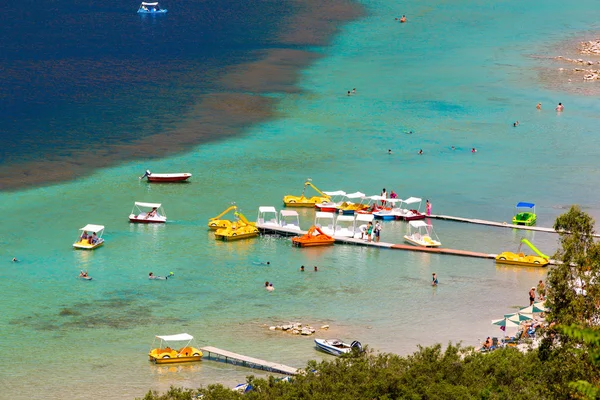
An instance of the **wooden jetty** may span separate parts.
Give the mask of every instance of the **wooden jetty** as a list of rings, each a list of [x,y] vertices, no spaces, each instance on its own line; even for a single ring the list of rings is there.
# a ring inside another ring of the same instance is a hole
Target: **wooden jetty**
[[[560,233],[552,228],[532,226],[519,225],[515,225],[511,223],[503,222],[498,222],[479,219],[467,218],[453,216],[443,215],[431,215],[426,218],[430,218],[457,222],[468,223],[491,226],[505,228],[517,229],[535,231],[545,232],[550,233]],[[594,237],[600,238],[600,234],[593,234]]]
[[[216,355],[212,358],[236,365],[240,365],[246,367],[264,370],[277,373],[289,375],[294,375],[298,374],[298,368],[288,366],[238,354],[225,350],[210,346],[206,346],[199,349],[204,353],[208,353],[208,359],[211,359],[211,355]]]

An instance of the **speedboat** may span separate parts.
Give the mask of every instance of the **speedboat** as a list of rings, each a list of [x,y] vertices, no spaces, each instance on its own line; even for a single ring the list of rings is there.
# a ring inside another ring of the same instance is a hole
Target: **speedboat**
[[[140,180],[146,177],[148,182],[162,183],[179,182],[183,182],[190,178],[193,175],[190,173],[171,173],[161,174],[153,173],[149,170],[146,170],[145,174],[139,178]]]
[[[192,362],[200,361],[202,357],[202,353],[193,342],[194,341],[194,337],[186,333],[162,336],[156,336],[151,347],[153,347],[158,338],[159,342],[158,347],[151,349],[149,353],[149,360],[157,364]],[[171,348],[172,343],[175,348],[179,347],[178,350]],[[178,345],[184,345],[181,347]]]
[[[300,231],[299,216],[298,212],[291,210],[281,210],[279,219],[280,225],[283,228]]]
[[[316,204],[330,201],[330,197],[320,191],[317,187],[312,184],[309,178],[305,183],[301,196],[287,195],[283,197],[283,202],[286,207],[314,207]],[[305,191],[308,186],[312,187],[320,196],[314,196],[309,198],[305,197]]]
[[[402,219],[406,221],[411,221],[424,219],[426,216],[420,212],[421,202],[422,204],[422,198],[411,197],[405,200],[401,200],[400,206],[401,210],[399,219]],[[418,202],[418,207],[410,207],[410,204],[417,204]],[[404,204],[407,208],[402,208]]]
[[[360,199],[365,199],[365,194],[361,192],[353,192],[355,193],[346,194],[345,198],[350,199],[347,201],[345,201],[337,207],[337,211],[342,214],[350,215],[354,215],[357,210],[363,210],[367,208],[367,205],[362,203],[362,200],[359,204],[354,202],[351,200]]]
[[[131,213],[129,217],[130,222],[135,223],[165,223],[167,219],[165,212],[160,203],[153,203],[135,202]]]
[[[423,221],[409,221],[407,233],[404,237],[405,241],[417,246],[426,247],[438,247],[442,245],[439,239],[433,230],[433,226]]]
[[[167,12],[167,9],[164,9],[160,8],[160,6],[158,2],[142,2],[137,12],[137,13],[142,14],[163,14]]]
[[[73,247],[77,249],[92,250],[103,245],[105,240],[102,237],[105,227],[100,225],[89,224],[80,229],[82,233],[79,237],[77,241],[73,243]],[[88,234],[89,231],[92,234]]]
[[[306,247],[325,246],[332,245],[336,242],[334,238],[324,233],[320,228],[316,226],[312,226],[305,235],[298,237],[292,237],[292,245],[299,247]]]
[[[246,218],[241,212],[235,212],[234,214],[237,220],[227,227],[218,229],[215,232],[215,239],[220,240],[228,241],[237,240],[254,237],[258,236],[259,232],[256,226],[256,224],[249,221]]]
[[[338,339],[314,339],[315,344],[318,349],[330,354],[337,356],[351,352],[354,347],[359,351],[362,351],[362,346],[360,342],[354,341],[350,344],[345,343]]]
[[[530,242],[527,239],[523,238],[520,243],[516,253],[508,252],[502,252],[496,256],[496,263],[514,265],[527,266],[544,267],[549,264],[549,257],[541,252]],[[529,246],[531,250],[535,252],[538,256],[526,255],[520,251],[523,244]]]
[[[277,210],[272,206],[260,206],[257,218],[257,225],[268,227],[280,227]]]
[[[334,220],[335,214],[332,212],[327,212],[317,211],[315,214],[314,226],[318,227],[324,234],[330,235],[334,235]]]
[[[332,191],[330,192],[326,191],[322,192],[332,199],[326,202],[316,204],[315,206],[319,211],[326,212],[335,212],[337,207],[343,202],[342,199],[346,194],[346,192],[339,190],[341,191]]]
[[[386,208],[372,213],[377,219],[388,220],[400,219],[400,217],[402,214],[402,209],[399,207],[395,207],[395,203],[404,201],[401,199],[388,199],[385,201],[393,206],[390,208]]]
[[[346,237],[350,237],[350,238],[354,237],[355,232],[354,231],[354,222],[355,218],[351,215],[338,215],[335,220],[334,229],[334,236]]]
[[[535,203],[519,202],[516,206],[516,213],[511,222],[515,225],[520,225],[531,226],[535,224],[537,217],[535,213]],[[522,211],[526,209],[528,211]]]

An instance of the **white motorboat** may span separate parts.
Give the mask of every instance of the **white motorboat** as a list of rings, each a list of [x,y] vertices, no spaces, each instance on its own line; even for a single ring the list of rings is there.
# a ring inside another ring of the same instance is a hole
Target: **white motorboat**
[[[165,212],[160,203],[153,203],[135,202],[131,213],[129,217],[130,222],[135,223],[165,223],[167,219]]]
[[[318,349],[328,353],[336,356],[340,356],[343,354],[351,352],[354,347],[359,351],[362,351],[362,346],[360,342],[354,341],[350,344],[345,343],[338,339],[314,339],[315,344]]]
[[[337,215],[334,226],[334,236],[345,237],[350,237],[350,238],[354,237],[354,219],[355,219],[353,215]]]
[[[274,227],[280,227],[277,210],[272,206],[261,206],[260,205],[256,223],[258,227],[259,226]]]
[[[88,224],[79,230],[82,232],[77,241],[73,243],[73,247],[77,249],[90,250],[94,249],[103,245],[105,240],[102,237],[105,227],[101,225]]]
[[[346,192],[340,190],[338,191],[330,191],[332,192],[324,191],[323,193],[330,197],[330,201],[322,203],[318,203],[314,206],[320,211],[325,212],[335,212],[338,206],[343,203],[343,197],[346,196]]]
[[[407,221],[409,221],[425,219],[426,216],[420,212],[422,200],[421,198],[411,197],[405,200],[401,200],[400,207],[402,209],[400,213],[400,219]],[[413,204],[413,206],[409,205]]]
[[[295,230],[300,231],[299,219],[299,215],[297,211],[289,210],[281,210],[279,220],[280,226],[283,228]]]
[[[373,221],[375,215],[371,214],[356,214],[353,226],[354,237],[358,238],[362,238],[366,239],[366,236],[363,234],[366,233],[368,227],[368,223]]]
[[[335,231],[334,228],[334,220],[335,214],[332,212],[328,212],[316,211],[315,216],[314,225],[321,229],[322,232],[329,236],[333,236]]]
[[[442,245],[439,239],[435,233],[432,225],[420,220],[418,221],[409,221],[407,229],[407,233],[404,237],[405,241],[417,246],[426,247],[438,247]]]

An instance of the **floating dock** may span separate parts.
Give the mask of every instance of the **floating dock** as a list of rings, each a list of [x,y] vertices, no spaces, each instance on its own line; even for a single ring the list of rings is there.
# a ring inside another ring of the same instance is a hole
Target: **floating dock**
[[[499,222],[477,219],[459,217],[443,215],[431,215],[426,218],[445,220],[457,222],[468,223],[491,226],[505,228],[517,229],[535,231],[545,232],[550,233],[560,233],[552,228],[532,226],[516,225],[511,223],[503,222]],[[594,234],[593,237],[600,238],[600,234]]]
[[[335,243],[346,244],[350,244],[363,246],[383,248],[420,252],[433,253],[472,257],[479,258],[492,259],[496,258],[496,254],[492,254],[445,248],[432,248],[382,242],[368,242],[364,239],[361,239],[345,237],[333,236]],[[292,229],[270,225],[265,225],[257,224],[257,228],[262,232],[266,234],[274,234],[286,236],[297,236],[306,234],[307,231]]]
[[[242,355],[210,346],[207,346],[200,349],[203,353],[208,353],[208,359],[210,359],[211,355],[215,355],[214,360],[223,360],[224,362],[251,368],[259,369],[282,374],[290,375],[294,375],[298,374],[298,368],[296,368],[284,365],[255,358]]]

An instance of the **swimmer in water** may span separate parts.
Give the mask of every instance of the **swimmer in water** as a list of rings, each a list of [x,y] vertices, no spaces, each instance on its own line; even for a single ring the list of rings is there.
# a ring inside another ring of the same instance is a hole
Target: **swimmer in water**
[[[562,112],[564,109],[564,105],[563,107],[562,103],[558,103],[558,107],[557,105],[556,110],[558,112]]]
[[[19,260],[15,257],[13,257],[12,262],[18,262]]]
[[[423,151],[421,148],[418,153],[420,155],[424,154],[423,153]]]
[[[472,148],[471,152],[474,153],[476,153],[478,151],[474,148]]]
[[[300,271],[303,272],[305,271],[305,267],[303,265],[300,267]]]
[[[316,266],[314,266],[314,271],[317,272],[318,272],[318,267]]]
[[[513,123],[513,126],[516,127],[519,125],[519,121],[517,121]]]
[[[407,20],[404,14],[400,19],[400,23],[405,23]]]
[[[454,150],[456,149],[455,146],[451,146],[451,149]]]
[[[536,109],[541,110],[542,105],[543,104],[539,103],[536,105]]]
[[[392,154],[392,150],[390,149],[388,149],[388,154],[392,155],[390,154]]]

